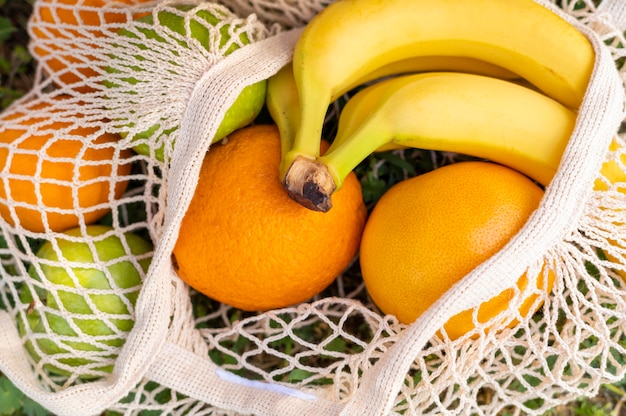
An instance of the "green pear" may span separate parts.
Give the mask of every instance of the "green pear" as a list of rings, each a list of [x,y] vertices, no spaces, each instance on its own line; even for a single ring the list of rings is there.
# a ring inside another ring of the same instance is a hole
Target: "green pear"
[[[226,112],[215,134],[212,139],[212,143],[219,141],[234,131],[251,123],[259,114],[264,106],[267,81],[263,80],[244,88],[235,101]],[[147,38],[169,43],[177,42],[183,46],[187,46],[176,34],[187,37],[185,19],[182,15],[162,9],[158,14],[158,20],[156,24],[172,32],[172,36],[160,35],[154,30],[142,27],[137,29]],[[189,35],[210,51],[211,33],[207,25],[215,27],[224,19],[233,18],[234,15],[227,14],[216,16],[206,9],[200,9],[195,12],[189,23]],[[150,156],[151,150],[148,141],[159,129],[160,125],[154,125],[148,130],[135,134],[132,139],[137,142],[133,149],[140,154]],[[230,23],[220,25],[220,49],[230,42]],[[153,149],[154,156],[160,161],[164,161],[164,149],[162,145],[159,149]],[[151,25],[155,24],[152,13],[137,20]],[[225,56],[239,48],[239,42],[232,42],[224,53]],[[127,37],[138,38],[137,34],[125,29],[120,29],[119,34]],[[178,5],[177,9],[183,12],[191,11],[194,5]],[[243,33],[240,38],[240,43],[244,45],[249,44],[251,40]],[[168,136],[179,128],[174,128],[160,132]],[[126,80],[132,84],[139,82],[138,80],[131,78]],[[133,67],[137,72],[142,70],[138,67]],[[133,127],[133,122],[129,121],[128,126]],[[138,59],[142,59],[139,55]]]
[[[21,302],[27,306],[26,319],[18,318],[18,329],[25,341],[25,347],[36,362],[43,361],[43,368],[52,373],[67,376],[72,374],[71,368],[88,365],[92,371],[88,374],[79,373],[79,378],[95,378],[111,371],[118,351],[134,324],[134,306],[140,290],[143,276],[151,261],[152,244],[136,234],[128,232],[124,234],[124,241],[114,234],[103,236],[112,230],[110,226],[91,225],[86,227],[87,235],[94,237],[93,250],[86,241],[80,228],[71,229],[55,240],[62,258],[59,257],[51,241],[45,242],[36,253],[41,274],[33,264],[29,269],[29,276],[35,280],[35,295],[25,285],[20,295]],[[128,257],[125,245],[129,248],[135,261]],[[71,266],[63,267],[59,261],[68,261]]]

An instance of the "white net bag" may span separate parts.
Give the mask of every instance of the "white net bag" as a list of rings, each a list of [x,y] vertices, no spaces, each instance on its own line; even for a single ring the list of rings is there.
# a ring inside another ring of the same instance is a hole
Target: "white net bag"
[[[625,45],[626,12],[619,1],[606,0],[598,8],[591,0],[545,3],[581,30],[593,44],[597,56],[595,69],[562,163],[534,216],[505,248],[474,270],[409,327],[381,313],[369,302],[364,286],[344,276],[322,296],[294,307],[253,314],[230,308],[190,291],[174,272],[171,255],[181,221],[197,184],[201,162],[229,107],[243,90],[268,78],[289,62],[300,28],[329,2],[309,0],[260,1],[120,1],[104,8],[98,0],[84,0],[71,5],[61,0],[37,0],[30,24],[31,50],[40,63],[34,90],[1,115],[0,225],[3,237],[0,294],[0,369],[24,392],[57,415],[95,415],[107,409],[121,413],[233,415],[238,414],[281,415],[495,414],[503,410],[536,414],[582,395],[593,395],[601,384],[623,379],[626,373],[626,241],[626,182],[610,181],[599,173],[604,163],[626,172],[626,133],[618,128],[624,120]],[[509,309],[456,341],[437,333],[450,316],[480,304],[515,284],[524,271],[530,279],[525,289],[517,289]],[[533,293],[542,308],[532,317],[518,316],[519,303]],[[182,32],[151,24],[163,11],[184,24]],[[222,16],[216,27],[197,17],[199,11]],[[556,277],[550,295],[543,290],[550,275]],[[497,324],[503,329],[484,333],[480,328]],[[520,322],[510,328],[501,323],[513,319]]]

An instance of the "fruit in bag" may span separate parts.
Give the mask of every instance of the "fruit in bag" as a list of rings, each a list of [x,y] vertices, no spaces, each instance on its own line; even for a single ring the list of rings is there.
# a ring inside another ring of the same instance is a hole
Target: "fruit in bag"
[[[142,38],[153,39],[160,42],[173,44],[177,43],[186,48],[195,48],[200,47],[210,54],[228,55],[253,40],[244,32],[236,39],[232,38],[235,28],[237,17],[227,9],[214,5],[209,9],[195,8],[191,5],[180,5],[174,9],[157,11],[158,22],[155,22],[153,13],[137,20],[149,26],[138,25],[133,29],[121,29],[118,35],[136,39],[135,46],[147,53],[151,52],[148,47],[142,44]],[[211,142],[217,142],[234,131],[251,123],[261,111],[265,103],[266,79],[244,88],[235,101],[226,112]],[[119,81],[106,81],[109,88],[127,88],[130,95],[134,94],[133,86],[144,81],[142,77],[144,57],[139,54],[134,57],[136,61],[130,63],[130,72],[127,62],[116,62],[116,57],[112,58],[107,69],[110,73],[129,72],[129,76],[124,81],[126,85],[120,85]],[[147,130],[132,134],[132,138],[136,143],[133,149],[140,154],[150,156],[152,147],[157,139],[167,142],[167,136],[178,130],[178,126],[161,131],[159,125],[155,125]],[[154,155],[158,161],[164,161],[164,145],[160,144],[154,151]],[[135,126],[131,116],[128,120],[118,120],[130,127]],[[164,69],[162,74],[164,83],[168,75]],[[181,74],[184,68],[185,62],[180,62]],[[159,134],[166,137],[153,137]],[[121,70],[120,65],[127,66]],[[154,30],[151,26],[158,27]]]
[[[151,261],[152,243],[131,232],[117,233],[110,226],[92,225],[85,229],[75,228],[54,239],[43,244],[36,253],[38,261],[29,267],[29,276],[37,282],[34,286],[35,294],[24,285],[20,298],[24,305],[28,305],[24,320],[22,314],[18,320],[19,333],[24,337],[27,350],[36,362],[52,373],[69,376],[75,373],[85,379],[98,377],[112,370],[114,360],[134,322],[134,306],[141,287],[143,276],[147,271]]]

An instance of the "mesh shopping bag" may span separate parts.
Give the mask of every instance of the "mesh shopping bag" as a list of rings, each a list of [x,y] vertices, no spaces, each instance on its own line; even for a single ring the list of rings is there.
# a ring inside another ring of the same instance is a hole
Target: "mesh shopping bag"
[[[364,285],[350,286],[339,277],[331,295],[285,309],[249,314],[207,300],[189,289],[177,276],[170,257],[181,222],[196,187],[201,163],[226,111],[243,89],[268,78],[288,63],[302,26],[328,3],[310,0],[259,1],[121,1],[105,8],[93,0],[70,5],[61,0],[37,0],[30,24],[31,50],[40,63],[34,90],[3,113],[0,134],[13,138],[0,146],[0,157],[5,158],[0,187],[2,245],[1,249],[0,370],[31,397],[59,416],[97,414],[107,409],[123,413],[233,415],[237,414],[284,415],[495,414],[505,408],[535,414],[583,395],[593,395],[601,384],[622,379],[626,373],[626,241],[626,183],[611,181],[600,173],[606,164],[626,172],[624,118],[624,34],[626,13],[619,1],[606,0],[598,7],[590,1],[542,2],[586,34],[597,53],[594,71],[571,138],[558,171],[537,210],[524,227],[502,250],[470,273],[409,327],[379,313],[364,295]],[[525,289],[517,289],[508,309],[482,326],[502,326],[500,331],[475,331],[452,341],[441,329],[448,318],[487,300],[515,284],[523,272],[530,278]],[[100,283],[88,286],[77,271],[86,265],[64,254],[65,244],[79,244]],[[183,21],[186,30],[181,33],[145,23],[165,10]],[[532,293],[543,306],[533,317],[517,316],[518,305]],[[75,163],[69,177],[44,176],[44,165]],[[138,278],[128,283],[115,280],[111,267],[127,267]],[[224,16],[217,28],[196,19],[198,10]],[[208,49],[190,34],[196,23],[207,29]],[[83,294],[83,309],[74,312],[65,299]],[[119,253],[109,258],[98,249],[106,243],[121,247]],[[550,295],[541,290],[550,273],[556,277]],[[95,314],[104,325],[102,330],[85,324]],[[89,346],[73,342],[75,332],[87,335]],[[136,236],[149,244],[133,252]],[[146,154],[133,151],[138,141],[148,150]],[[54,268],[63,278],[43,278]],[[40,316],[40,326],[28,325],[33,316]],[[47,151],[33,151],[32,139]],[[513,319],[519,321],[513,328],[502,324]],[[37,256],[47,246],[50,258]],[[93,220],[103,227],[94,231]]]

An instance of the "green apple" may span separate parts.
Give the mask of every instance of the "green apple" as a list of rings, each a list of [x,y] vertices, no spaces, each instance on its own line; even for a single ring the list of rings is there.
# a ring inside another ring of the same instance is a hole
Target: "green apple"
[[[244,88],[235,101],[227,111],[211,142],[217,142],[236,130],[249,124],[256,118],[264,106],[267,82],[263,80]],[[207,26],[216,27],[226,20],[237,17],[225,9],[218,17],[210,11],[203,8],[195,11],[189,22],[189,35],[195,39],[209,51],[213,36]],[[167,43],[178,43],[183,46],[187,46],[176,34],[186,37],[188,35],[184,17],[180,14],[165,10],[158,12],[158,25],[172,32],[172,36],[160,35],[153,29],[142,27],[135,29],[149,39],[153,39]],[[131,138],[138,143],[133,147],[137,153],[149,156],[151,154],[148,142],[159,129],[160,125],[156,125],[147,130],[136,134]],[[220,48],[225,47],[231,41],[230,29],[230,22],[220,26]],[[239,48],[239,43],[233,41],[224,53],[224,57]],[[152,13],[137,20],[151,25],[155,24]],[[159,161],[164,161],[164,150],[162,146],[154,151],[155,156]],[[119,34],[126,37],[138,38],[137,34],[125,29],[120,29]],[[177,9],[183,12],[193,11],[194,5],[178,5]],[[244,45],[249,44],[250,40],[246,34],[241,34],[240,43]],[[177,127],[162,132],[162,135],[168,136],[178,129]],[[131,84],[137,84],[138,80],[132,77],[125,80]],[[134,71],[141,71],[141,67],[135,66]],[[127,125],[132,128],[133,124],[131,120]],[[139,46],[143,49],[147,49],[144,44]],[[165,137],[155,137],[161,141]],[[142,59],[141,55],[137,57],[138,61]]]
[[[83,236],[82,229],[76,228],[65,232],[63,237],[56,238],[60,259],[51,241],[45,242],[36,253],[41,274],[33,264],[29,269],[29,275],[34,279],[35,295],[25,285],[20,295],[21,302],[28,307],[24,318],[18,319],[18,329],[25,341],[25,347],[36,362],[42,361],[43,368],[52,373],[67,376],[71,375],[75,367],[79,378],[95,378],[111,371],[116,357],[134,323],[134,307],[142,282],[142,278],[149,266],[153,247],[151,243],[133,233],[124,234],[124,241],[114,234],[107,234],[113,230],[110,226],[90,225],[86,229],[88,235],[93,237],[93,250]],[[89,371],[85,372],[79,366],[88,366]],[[131,250],[132,258],[128,256],[126,246]],[[63,267],[62,261],[69,262],[70,266]]]

